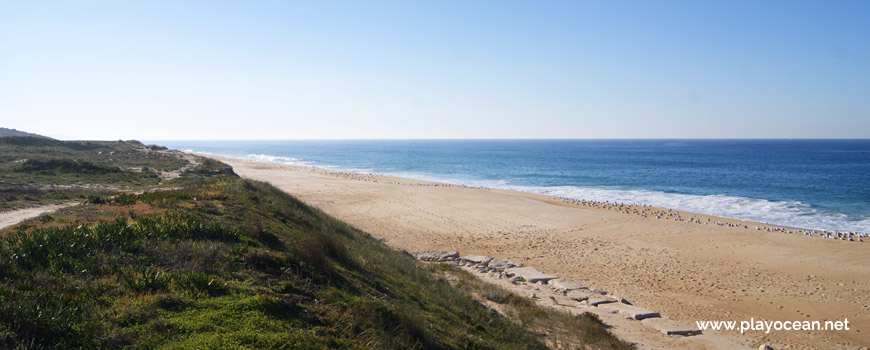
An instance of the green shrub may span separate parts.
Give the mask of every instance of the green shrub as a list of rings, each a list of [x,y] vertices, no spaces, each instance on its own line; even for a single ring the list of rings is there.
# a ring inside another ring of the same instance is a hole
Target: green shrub
[[[244,259],[249,266],[258,271],[274,275],[282,273],[282,269],[285,265],[278,256],[269,252],[257,250],[259,251],[254,251],[247,254]]]
[[[116,166],[102,166],[86,161],[82,161],[62,159],[50,159],[46,160],[28,159],[23,162],[13,167],[12,171],[21,172],[29,172],[47,175],[53,175],[56,173],[74,173],[94,175],[101,174],[119,173],[123,171]]]
[[[125,194],[120,194],[111,199],[111,202],[120,205],[133,205],[137,203],[138,196],[136,196]]]
[[[154,306],[161,309],[165,310],[176,311],[181,311],[188,305],[188,301],[184,298],[174,294],[161,294],[156,296],[153,302]]]
[[[23,343],[32,348],[52,347],[57,348],[92,348],[97,339],[95,335],[101,330],[98,319],[93,312],[92,296],[84,293],[58,291],[31,284],[21,284],[16,287],[0,284],[0,329],[4,335],[0,339],[0,348],[15,348]]]
[[[175,289],[194,297],[209,296],[213,297],[227,294],[229,290],[225,281],[217,276],[202,272],[185,272],[180,277],[173,281]]]
[[[93,204],[102,204],[106,203],[106,200],[102,197],[97,195],[89,194],[86,199],[86,203]]]
[[[123,275],[123,277],[128,287],[133,291],[139,293],[151,292],[165,290],[171,281],[167,274],[152,267],[142,267],[136,272]]]

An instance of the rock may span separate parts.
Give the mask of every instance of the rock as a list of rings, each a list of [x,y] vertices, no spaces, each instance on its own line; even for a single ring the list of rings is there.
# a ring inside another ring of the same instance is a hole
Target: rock
[[[493,258],[485,256],[477,255],[468,255],[460,258],[460,264],[464,264],[467,266],[477,266],[486,267]]]
[[[489,269],[501,272],[509,268],[518,267],[522,265],[507,259],[492,259],[487,266]]]
[[[436,262],[441,262],[454,261],[459,258],[459,253],[454,251],[455,252],[439,251],[423,251],[419,252],[415,252],[410,254],[418,259],[423,261]]]
[[[616,302],[614,303],[609,303],[606,307],[617,310],[620,313],[628,316],[635,320],[641,320],[649,318],[656,318],[661,317],[659,313],[632,305]]]
[[[766,344],[761,344],[758,349],[761,350],[774,350],[774,348]]]
[[[579,284],[565,279],[558,278],[550,281],[547,284],[558,291],[563,292],[572,291],[570,290],[588,289],[588,288]]]
[[[702,334],[702,331],[693,326],[685,326],[672,320],[660,318],[647,318],[642,321],[642,323],[659,331],[666,335],[673,335],[690,336]]]
[[[545,274],[531,267],[513,267],[515,268],[510,268],[505,271],[506,273],[521,277],[521,278],[530,283],[543,282],[544,285],[550,280],[557,278],[558,276],[551,275]]]

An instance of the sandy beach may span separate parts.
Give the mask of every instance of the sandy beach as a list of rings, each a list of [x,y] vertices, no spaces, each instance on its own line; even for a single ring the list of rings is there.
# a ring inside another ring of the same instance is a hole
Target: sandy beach
[[[854,349],[870,346],[870,266],[867,262],[870,242],[853,242],[753,229],[757,225],[770,228],[775,226],[673,211],[666,215],[641,215],[642,211],[669,213],[665,208],[589,207],[541,195],[494,189],[472,188],[385,176],[350,173],[315,168],[211,156],[229,164],[243,177],[266,181],[316,207],[367,232],[395,248],[409,251],[449,250],[515,260],[545,272],[601,289],[681,321],[835,321],[849,319],[849,331],[749,331],[742,335],[737,331],[707,331],[751,347],[766,343],[777,349],[845,348]],[[687,348],[704,346],[686,344]],[[715,222],[731,223],[733,227]]]

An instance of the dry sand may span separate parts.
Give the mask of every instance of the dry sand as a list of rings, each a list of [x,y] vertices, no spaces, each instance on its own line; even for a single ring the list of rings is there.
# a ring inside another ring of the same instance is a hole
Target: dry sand
[[[308,203],[381,239],[394,248],[409,250],[457,250],[464,254],[478,254],[512,259],[546,272],[601,289],[680,321],[713,320],[825,321],[849,319],[850,331],[750,331],[742,336],[736,331],[707,332],[750,347],[766,342],[776,348],[858,348],[870,346],[870,263],[870,242],[860,243],[705,224],[694,224],[568,204],[540,195],[503,190],[470,188],[392,177],[338,172],[324,169],[215,157],[233,166],[242,177],[267,181]],[[735,222],[739,221],[681,212],[682,218]],[[680,348],[714,348],[719,346],[684,342]]]

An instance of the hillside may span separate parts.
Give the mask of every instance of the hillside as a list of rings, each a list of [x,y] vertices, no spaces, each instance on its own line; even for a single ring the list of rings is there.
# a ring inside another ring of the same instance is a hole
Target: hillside
[[[223,172],[232,173],[229,166],[209,159],[198,157],[156,146],[147,146],[137,141],[61,141],[44,138],[12,136],[0,138],[0,211],[55,202],[83,200],[90,195],[104,195],[125,191],[140,191],[156,187],[172,187],[191,182],[204,175]]]
[[[439,276],[454,272],[468,285],[485,286],[449,266],[422,265],[406,254],[391,249],[362,232],[330,217],[267,184],[239,178],[223,164],[208,163],[188,155],[131,142],[95,143],[67,143],[28,138],[13,139],[12,144],[0,142],[3,157],[13,159],[11,167],[5,159],[0,174],[30,188],[88,183],[99,191],[79,193],[88,203],[35,218],[0,232],[0,348],[228,348],[382,349],[403,348],[542,349],[548,344],[570,344],[596,348],[628,348],[607,333],[602,324],[591,317],[566,318],[508,297],[519,311],[516,316],[495,313]],[[176,177],[156,177],[128,169],[136,167],[156,173],[174,172]],[[555,320],[562,323],[545,331],[540,328]],[[47,191],[29,199],[41,200]],[[26,182],[24,173],[36,181]]]
[[[15,136],[37,137],[42,138],[48,138],[48,137],[32,133],[25,132],[14,129],[0,127],[0,137]]]

